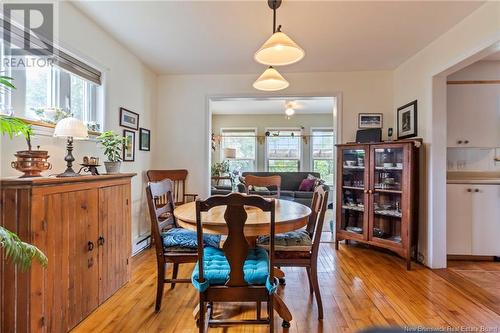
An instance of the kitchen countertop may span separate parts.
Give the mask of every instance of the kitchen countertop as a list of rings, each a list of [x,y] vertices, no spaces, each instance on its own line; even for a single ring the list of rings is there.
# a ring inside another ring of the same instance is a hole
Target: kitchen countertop
[[[489,172],[467,171],[469,172],[463,171],[448,171],[447,174],[447,184],[485,184],[500,185],[500,172],[496,171]]]

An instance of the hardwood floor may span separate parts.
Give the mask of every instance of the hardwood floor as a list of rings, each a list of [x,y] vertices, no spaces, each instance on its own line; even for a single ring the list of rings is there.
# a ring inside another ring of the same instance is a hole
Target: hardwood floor
[[[350,332],[373,326],[477,327],[491,327],[496,332],[500,331],[500,309],[498,301],[489,289],[498,289],[500,263],[487,263],[486,273],[493,271],[496,279],[488,274],[483,277],[472,277],[484,282],[473,282],[465,275],[454,264],[450,269],[433,271],[414,263],[412,271],[406,271],[403,260],[395,256],[367,248],[341,244],[339,251],[335,251],[333,243],[322,243],[318,267],[325,317],[323,321],[317,321],[317,308],[308,288],[306,270],[285,267],[287,285],[279,291],[290,308],[294,317],[289,332],[298,333],[311,332]],[[154,313],[156,263],[153,251],[149,250],[133,259],[132,280],[75,328],[72,332],[197,332],[191,312],[197,303],[197,294],[191,284],[177,284],[173,291],[166,285],[162,308],[159,314]],[[226,317],[255,318],[254,304],[237,304],[227,305],[215,304],[216,316]],[[267,332],[266,326],[236,326],[228,328],[212,328],[209,332]],[[183,265],[179,272],[182,277],[189,276],[193,265]],[[276,314],[276,332],[284,331]],[[476,263],[474,271],[480,271],[483,263]],[[172,273],[169,266],[168,274]]]

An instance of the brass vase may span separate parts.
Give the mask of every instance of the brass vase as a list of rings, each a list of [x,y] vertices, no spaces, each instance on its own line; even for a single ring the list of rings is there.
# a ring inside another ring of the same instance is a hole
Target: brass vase
[[[20,178],[40,177],[42,171],[48,170],[52,167],[51,163],[47,161],[49,157],[48,151],[35,150],[27,151],[18,151],[15,155],[18,160],[11,162],[12,168],[24,173]]]

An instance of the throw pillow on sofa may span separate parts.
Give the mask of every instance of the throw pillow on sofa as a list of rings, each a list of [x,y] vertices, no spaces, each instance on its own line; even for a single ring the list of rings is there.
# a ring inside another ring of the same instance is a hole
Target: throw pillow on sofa
[[[299,187],[299,191],[303,191],[308,192],[313,191],[315,183],[315,180],[306,178],[307,179],[303,179]]]

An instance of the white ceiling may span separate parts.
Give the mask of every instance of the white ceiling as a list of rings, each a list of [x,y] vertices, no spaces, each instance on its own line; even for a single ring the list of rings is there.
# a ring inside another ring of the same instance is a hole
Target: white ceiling
[[[263,71],[263,66],[253,61],[253,54],[272,33],[272,12],[265,1],[234,1],[75,1],[75,5],[136,54],[157,73],[168,74],[257,74]],[[480,1],[389,1],[385,2],[365,1],[299,1],[285,0],[277,13],[278,23],[283,25],[283,31],[293,38],[306,52],[305,58],[299,63],[281,68],[282,72],[348,71],[393,69],[453,26],[481,5]]]
[[[226,98],[210,100],[210,109],[213,114],[253,115],[266,114],[284,114],[287,104],[291,104],[296,114],[333,114],[334,102],[334,97],[315,97],[307,98],[303,97],[295,98],[291,97],[283,98]]]

